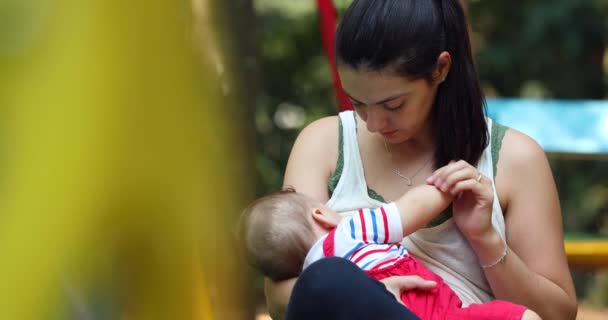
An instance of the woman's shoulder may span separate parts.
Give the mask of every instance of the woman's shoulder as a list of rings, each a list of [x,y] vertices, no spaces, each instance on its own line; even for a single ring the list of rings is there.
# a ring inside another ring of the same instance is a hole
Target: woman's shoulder
[[[317,119],[308,124],[303,130],[314,130],[312,129],[323,131],[327,131],[332,129],[336,129],[338,128],[339,120],[339,116],[337,115],[332,115],[334,116],[329,116]]]
[[[544,151],[540,145],[531,137],[522,132],[512,128],[508,128],[505,133],[502,141],[502,145],[500,150],[499,165],[518,168],[519,167],[529,165],[531,161],[544,161],[546,158]]]
[[[496,176],[496,186],[502,208],[508,207],[509,200],[524,186],[532,185],[532,179],[539,180],[547,180],[542,176],[550,173],[550,169],[547,158],[541,146],[531,137],[522,132],[512,128],[508,128],[505,133],[499,153]]]
[[[320,146],[327,146],[325,147],[337,146],[339,125],[339,116],[329,116],[318,119],[310,123],[302,129],[297,139],[296,144],[300,145],[304,144],[305,145],[317,148]]]
[[[316,120],[307,125],[300,133],[294,144],[290,154],[285,173],[284,182],[284,186],[292,186],[297,190],[323,202],[327,201],[329,197],[327,187],[327,183],[332,173],[335,169],[338,156],[338,137],[339,123],[337,115]]]

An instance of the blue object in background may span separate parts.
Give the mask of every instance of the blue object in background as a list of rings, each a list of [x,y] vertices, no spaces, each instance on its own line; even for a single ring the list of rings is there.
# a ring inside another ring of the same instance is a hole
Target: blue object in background
[[[489,117],[502,124],[521,131],[535,139],[547,153],[555,153],[589,155],[608,154],[608,100],[554,100],[502,98],[488,98],[487,101]]]

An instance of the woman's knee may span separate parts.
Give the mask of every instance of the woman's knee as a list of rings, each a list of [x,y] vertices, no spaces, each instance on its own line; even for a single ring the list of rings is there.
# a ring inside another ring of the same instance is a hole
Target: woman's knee
[[[299,277],[294,288],[294,292],[299,292],[312,295],[316,297],[321,297],[326,296],[330,297],[335,296],[335,291],[344,289],[345,285],[352,282],[357,273],[361,273],[362,275],[366,276],[355,264],[343,258],[331,257],[319,260],[308,267]]]

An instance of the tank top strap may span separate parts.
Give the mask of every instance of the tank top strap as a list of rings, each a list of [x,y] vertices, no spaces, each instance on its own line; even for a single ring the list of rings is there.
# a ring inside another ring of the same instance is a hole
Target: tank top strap
[[[489,137],[489,142],[482,154],[482,155],[477,164],[477,169],[487,177],[493,181],[494,179],[494,168],[493,164],[494,162],[492,158],[492,154],[491,150],[493,149],[492,138],[493,129],[492,131],[493,121],[487,117],[487,122]]]
[[[357,124],[354,111],[344,111],[339,114],[340,128],[338,164],[334,173],[330,179],[329,188],[331,192],[331,196],[327,204],[331,208],[339,212],[346,213],[352,210],[363,207],[377,207],[383,203],[370,198],[367,191],[367,184],[365,179],[362,161],[360,157],[359,147],[357,137]]]
[[[499,153],[502,145],[502,141],[508,127],[494,121],[490,121],[492,122],[490,133],[491,133],[490,137],[491,149],[492,160],[493,170],[493,178],[495,178],[497,170],[496,170],[499,157]]]
[[[477,167],[480,172],[484,174],[487,178],[491,180],[494,196],[492,215],[492,223],[503,239],[506,237],[505,230],[505,223],[503,214],[495,184],[496,166],[498,159],[498,152],[501,146],[502,135],[504,137],[504,130],[501,129],[502,126],[496,124],[489,118],[487,118],[488,130],[490,134],[489,144],[484,151]]]
[[[352,179],[355,180],[350,182],[362,183],[362,185],[366,185],[363,169],[362,161],[361,161],[357,136],[357,125],[354,111],[347,111],[339,113],[340,120],[342,127],[342,141],[343,163],[343,172]]]

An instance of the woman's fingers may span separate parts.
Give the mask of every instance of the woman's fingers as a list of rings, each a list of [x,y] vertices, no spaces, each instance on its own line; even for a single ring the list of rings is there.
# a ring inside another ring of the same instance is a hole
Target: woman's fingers
[[[463,180],[456,183],[449,191],[451,194],[455,196],[462,193],[466,191],[470,191],[476,194],[482,194],[485,192],[484,188],[486,188],[480,184],[476,179],[470,179],[466,180]]]
[[[475,168],[470,167],[466,167],[459,170],[453,172],[447,176],[441,178],[442,183],[437,187],[444,192],[452,191],[454,185],[460,182],[468,180],[472,180],[476,182],[475,178],[476,179],[479,173]]]
[[[386,288],[395,298],[395,299],[401,303],[403,303],[401,299],[401,292],[414,289],[422,290],[426,290],[434,288],[438,284],[434,281],[424,279],[419,276],[394,276],[380,280],[384,284]]]
[[[455,172],[468,168],[474,168],[470,164],[463,160],[457,161],[451,161],[446,165],[436,170],[426,181],[436,185],[440,184],[444,182],[446,178]]]
[[[460,160],[461,161],[451,161],[446,165],[434,171],[432,175],[427,179],[427,183],[437,185],[438,181],[440,183],[443,182],[438,180],[440,180],[447,175],[448,175],[452,172],[459,170],[469,164],[464,161]]]
[[[409,276],[393,276],[379,281],[383,282],[389,291],[394,291],[400,293],[401,291],[405,291],[415,289],[430,289],[436,286],[437,283],[434,281],[423,279],[422,277],[414,275]]]
[[[427,181],[428,184],[434,185],[443,192],[452,192],[453,186],[462,181],[472,179],[477,182],[480,173],[477,169],[466,162],[461,160],[457,162],[453,162],[435,171],[435,172]]]

